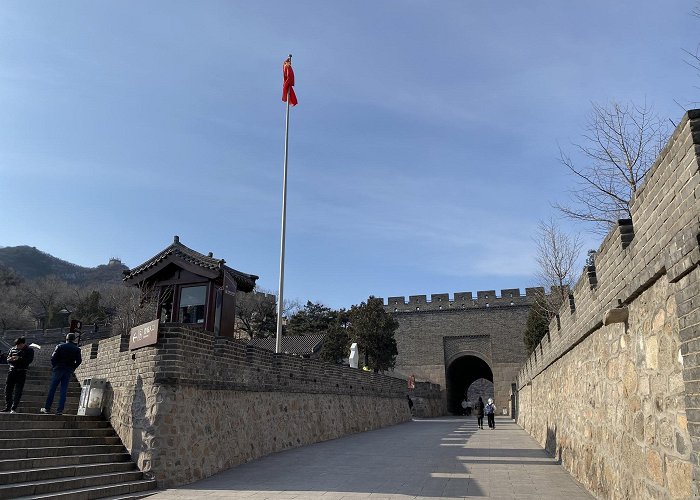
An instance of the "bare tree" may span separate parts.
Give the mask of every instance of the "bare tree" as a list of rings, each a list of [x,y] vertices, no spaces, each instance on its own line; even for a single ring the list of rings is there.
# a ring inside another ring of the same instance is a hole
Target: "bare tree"
[[[539,304],[549,319],[553,318],[558,312],[561,305],[568,300],[569,293],[578,277],[577,272],[579,268],[578,263],[581,252],[582,244],[579,234],[571,235],[563,231],[557,224],[555,220],[551,218],[547,221],[540,221],[535,239],[536,245],[536,258],[538,269],[536,276],[539,283],[545,290],[550,289],[551,293],[536,297]]]
[[[42,326],[44,330],[52,325],[55,315],[62,309],[72,307],[76,297],[75,288],[56,276],[51,275],[32,281],[26,283],[24,287],[28,297],[28,303],[35,316],[43,319]]]
[[[106,307],[110,313],[113,330],[116,333],[126,334],[133,327],[156,318],[156,303],[152,296],[152,290],[140,287],[131,286],[127,286],[123,284],[106,285],[101,291],[104,301]]]
[[[700,72],[700,44],[696,45],[694,52],[693,50],[682,49],[686,56],[685,62],[697,71]],[[698,2],[691,12],[690,14],[696,18],[700,19],[700,2]]]
[[[276,321],[277,316],[275,296],[271,292],[260,289],[256,289],[251,293],[238,293],[236,296],[236,331],[245,335],[252,339],[255,337],[266,337],[275,335],[276,331]],[[283,307],[283,317],[288,318],[296,312],[300,307],[299,302],[295,300],[289,300],[285,299]]]
[[[536,244],[536,260],[539,267],[535,277],[545,293],[537,293],[528,317],[525,330],[523,334],[523,340],[528,353],[533,352],[544,336],[548,334],[550,321],[558,315],[561,305],[567,301],[576,277],[577,264],[581,250],[582,243],[578,235],[570,235],[561,230],[554,219],[551,218],[547,221],[539,221],[537,235],[533,238]],[[550,289],[549,295],[545,292]]]
[[[0,282],[0,330],[3,332],[10,329],[22,329],[31,328],[33,324],[32,317],[29,307],[29,302],[27,294],[20,285],[4,286]]]
[[[573,145],[581,159],[580,164],[560,149],[560,161],[576,177],[578,188],[571,190],[573,205],[554,204],[567,218],[594,223],[594,232],[605,233],[620,219],[631,218],[630,206],[635,192],[641,187],[648,171],[656,159],[668,137],[668,128],[665,121],[658,117],[651,106],[612,102],[605,107],[594,103],[582,142]]]

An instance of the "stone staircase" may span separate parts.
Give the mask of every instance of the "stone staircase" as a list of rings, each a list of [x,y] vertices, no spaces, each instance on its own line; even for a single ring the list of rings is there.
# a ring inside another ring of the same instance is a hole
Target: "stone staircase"
[[[40,414],[39,410],[44,404],[50,380],[50,369],[33,365],[29,371],[22,399],[17,414],[0,413],[0,499],[19,498],[43,498],[76,500],[109,498],[116,499],[134,499],[143,498],[153,493],[156,486],[154,480],[145,479],[131,459],[130,455],[109,423],[99,416],[76,416],[80,393],[79,383],[74,379],[69,390],[67,402],[62,416]],[[51,410],[55,411],[59,396],[58,390]],[[1,367],[0,377],[4,383],[5,368]],[[4,397],[4,384],[0,392]]]

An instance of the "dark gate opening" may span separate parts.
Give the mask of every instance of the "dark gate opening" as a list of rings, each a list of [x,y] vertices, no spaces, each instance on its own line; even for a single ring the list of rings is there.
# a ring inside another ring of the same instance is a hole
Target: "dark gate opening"
[[[447,408],[450,413],[458,415],[462,414],[461,402],[465,397],[468,388],[476,381],[480,379],[485,379],[492,384],[493,382],[493,374],[491,369],[487,363],[477,356],[466,355],[455,360],[448,366],[446,376],[447,402]]]

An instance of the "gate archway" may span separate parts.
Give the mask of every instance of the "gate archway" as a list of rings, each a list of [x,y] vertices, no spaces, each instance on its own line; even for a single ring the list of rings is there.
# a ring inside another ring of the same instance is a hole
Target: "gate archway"
[[[447,408],[451,414],[462,414],[461,402],[464,398],[468,388],[477,380],[484,379],[493,385],[493,373],[491,368],[487,362],[478,356],[472,355],[463,355],[453,360],[447,367],[446,372]]]

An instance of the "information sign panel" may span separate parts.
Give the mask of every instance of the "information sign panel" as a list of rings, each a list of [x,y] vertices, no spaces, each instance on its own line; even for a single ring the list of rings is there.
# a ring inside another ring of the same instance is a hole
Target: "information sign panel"
[[[158,335],[158,330],[159,320],[158,319],[133,327],[130,332],[129,350],[132,350],[146,346],[156,344]]]

